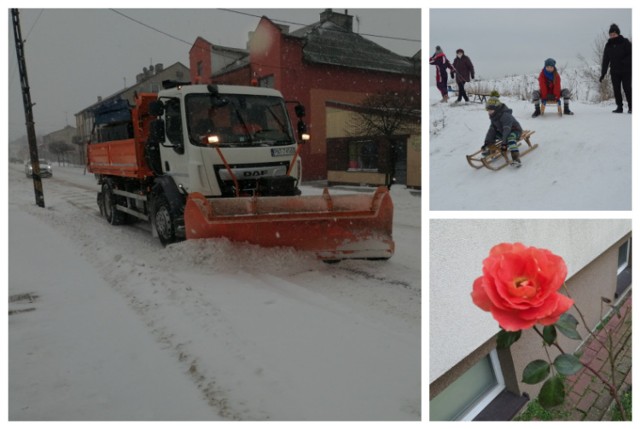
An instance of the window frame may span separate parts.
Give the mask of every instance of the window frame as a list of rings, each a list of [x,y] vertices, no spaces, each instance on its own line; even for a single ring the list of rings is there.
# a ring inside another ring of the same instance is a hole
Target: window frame
[[[471,421],[491,403],[506,387],[499,360],[496,349],[493,349],[488,355],[496,380],[496,385],[490,390],[470,408],[460,416],[459,421]]]
[[[469,367],[438,394],[438,396],[446,391],[450,385],[464,377],[471,369],[485,359],[489,359],[489,363],[492,371],[492,377],[495,384],[480,396],[475,398],[473,401],[466,403],[461,403],[461,405],[457,410],[457,415],[450,421],[473,421],[481,412],[487,408],[496,397],[506,390],[506,384],[498,356],[497,350],[494,348]]]
[[[631,239],[629,238],[623,243],[618,247],[618,261],[619,263],[620,254],[620,250],[621,252],[623,246],[626,246],[626,250],[625,261],[623,264],[618,264],[617,269],[617,275],[619,275],[629,266],[631,249]]]

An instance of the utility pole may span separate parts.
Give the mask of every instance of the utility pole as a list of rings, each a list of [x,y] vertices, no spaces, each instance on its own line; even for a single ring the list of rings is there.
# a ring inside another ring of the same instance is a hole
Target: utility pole
[[[44,196],[41,177],[37,144],[34,126],[33,111],[32,109],[34,105],[31,101],[30,90],[28,81],[23,42],[21,33],[18,9],[11,9],[15,40],[16,51],[17,55],[21,84],[22,90],[28,140],[30,156],[30,160],[32,165],[32,174],[36,204],[41,207],[45,208]]]

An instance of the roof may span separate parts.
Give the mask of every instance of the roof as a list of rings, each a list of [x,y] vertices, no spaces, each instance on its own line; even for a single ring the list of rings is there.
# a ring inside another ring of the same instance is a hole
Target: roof
[[[328,100],[324,102],[326,106],[344,110],[363,113],[377,114],[381,114],[390,109],[384,108],[378,108],[363,106],[358,104],[348,103],[340,101],[334,100]],[[414,110],[402,112],[402,116],[409,117],[417,120],[421,119],[421,109],[414,109]]]
[[[304,39],[303,56],[305,60],[313,63],[324,64],[386,72],[416,75],[420,75],[420,65],[410,58],[396,54],[358,34],[337,25],[330,21],[316,23],[292,32],[288,36]]]
[[[174,68],[182,68],[187,71],[190,70],[180,62],[176,62],[170,66],[165,68],[161,71],[153,75],[151,75],[143,80],[125,88],[119,90],[114,93],[110,94],[109,96],[103,97],[99,100],[74,115],[80,114],[86,111],[94,111],[98,107],[104,104],[105,102],[108,103],[112,100],[120,99],[122,95],[128,92],[137,87],[145,84],[149,80],[156,77],[172,72]]]

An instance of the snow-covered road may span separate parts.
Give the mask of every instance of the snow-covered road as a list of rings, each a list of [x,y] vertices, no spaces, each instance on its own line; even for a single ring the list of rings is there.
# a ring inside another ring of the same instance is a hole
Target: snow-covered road
[[[421,403],[421,327],[420,196],[400,187],[391,188],[395,209],[394,234],[397,248],[394,257],[386,262],[346,261],[331,266],[287,249],[266,249],[219,240],[188,241],[163,248],[143,224],[113,227],[99,217],[96,202],[97,185],[92,175],[84,175],[82,168],[54,167],[54,178],[44,180],[45,210],[35,206],[31,180],[26,179],[19,165],[9,166],[9,295],[28,293],[38,295],[33,303],[15,303],[10,306],[30,306],[36,309],[9,317],[9,419],[14,420],[169,420],[420,420]],[[303,193],[319,192],[317,188],[305,187]]]

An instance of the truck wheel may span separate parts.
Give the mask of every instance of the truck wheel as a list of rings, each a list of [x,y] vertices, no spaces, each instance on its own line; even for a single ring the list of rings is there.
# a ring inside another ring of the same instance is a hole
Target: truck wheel
[[[153,220],[159,239],[164,246],[173,243],[177,241],[176,234],[176,230],[174,220],[170,210],[169,203],[164,195],[160,195],[155,198],[154,207]]]
[[[116,199],[117,197],[113,194],[112,190],[112,186],[110,182],[105,182],[102,187],[102,191],[104,208],[104,214],[107,221],[112,225],[119,225],[125,223],[126,218],[126,214],[117,210],[115,206],[117,202]]]

